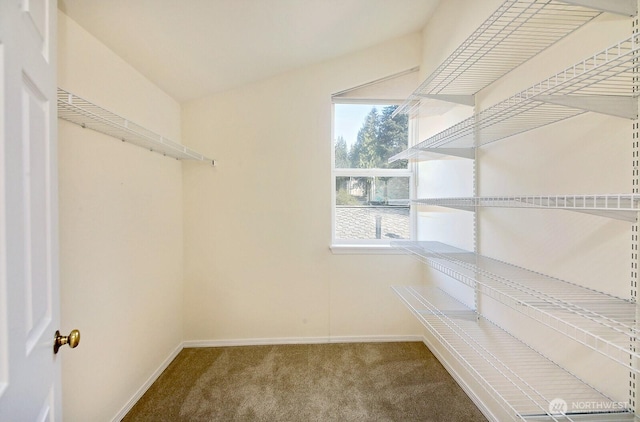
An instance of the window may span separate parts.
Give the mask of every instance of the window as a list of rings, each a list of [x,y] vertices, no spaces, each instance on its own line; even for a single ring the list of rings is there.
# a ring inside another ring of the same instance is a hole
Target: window
[[[332,244],[337,245],[388,245],[391,239],[411,239],[413,228],[410,201],[412,189],[412,173],[406,160],[389,163],[387,159],[407,148],[409,136],[409,121],[406,115],[392,116],[397,105],[383,104],[347,104],[334,102],[333,165],[332,174],[334,194],[333,203],[333,229]]]

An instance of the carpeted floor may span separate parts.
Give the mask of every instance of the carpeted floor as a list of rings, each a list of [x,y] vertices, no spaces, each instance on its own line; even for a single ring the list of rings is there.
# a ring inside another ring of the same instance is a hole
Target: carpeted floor
[[[431,353],[422,343],[362,343],[262,346],[184,349],[122,421],[190,421],[289,421],[293,422],[320,421],[444,421],[449,422],[486,421],[482,414]]]

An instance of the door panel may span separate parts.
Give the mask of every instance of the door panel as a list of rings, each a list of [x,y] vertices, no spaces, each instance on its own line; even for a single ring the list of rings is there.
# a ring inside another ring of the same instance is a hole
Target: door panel
[[[57,9],[54,1],[53,5],[49,0],[23,0],[22,5],[23,19],[30,21],[24,25],[24,29],[27,33],[33,43],[34,47],[37,47],[45,61],[49,61],[50,30],[49,25],[51,16],[50,15],[51,11],[50,7],[53,7],[53,14],[55,15]]]
[[[50,269],[48,264],[50,260],[48,206],[49,191],[46,160],[48,148],[48,136],[47,129],[50,125],[49,106],[45,97],[25,75],[23,79],[22,108],[22,121],[26,122],[22,133],[23,169],[24,216],[25,220],[24,232],[25,288],[25,317],[27,338],[26,351],[29,355],[33,348],[43,337],[46,327],[51,323],[51,284]]]
[[[0,0],[0,421],[61,421],[60,402],[60,357],[53,353],[54,332],[59,328],[58,257],[57,245],[56,88],[55,55],[56,4],[53,0]]]

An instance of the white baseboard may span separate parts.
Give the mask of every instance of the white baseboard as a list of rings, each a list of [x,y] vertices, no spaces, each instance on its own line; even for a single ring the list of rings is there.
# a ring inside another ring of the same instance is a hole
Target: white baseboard
[[[184,347],[184,343],[180,343],[169,355],[139,389],[134,395],[118,413],[112,420],[112,422],[120,422],[137,402],[151,386],[181,351]]]
[[[184,348],[215,347],[247,346],[264,345],[308,344],[345,343],[385,342],[404,342],[408,341],[415,342],[423,342],[423,336],[419,335],[393,336],[354,336],[322,337],[295,337],[273,338],[232,339],[220,340],[190,340],[183,343]]]

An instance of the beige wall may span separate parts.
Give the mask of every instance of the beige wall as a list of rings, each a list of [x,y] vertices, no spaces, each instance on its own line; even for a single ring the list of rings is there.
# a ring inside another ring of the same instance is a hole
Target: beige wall
[[[269,339],[335,339],[339,337],[412,335],[419,333],[419,328],[391,291],[389,285],[417,282],[420,276],[420,265],[408,257],[399,255],[333,255],[329,249],[331,234],[331,94],[414,67],[420,62],[420,34],[414,34],[349,56],[294,71],[183,105],[183,139],[186,144],[216,158],[218,166],[214,169],[188,163],[184,165],[185,261],[185,339],[195,341]]]
[[[61,12],[59,18],[59,86],[174,140],[180,141],[217,159],[217,168],[195,163],[181,163],[60,120],[60,208],[62,323],[63,332],[78,327],[82,333],[81,347],[63,356],[63,394],[65,421],[108,420],[116,416],[176,350],[184,339],[206,341],[324,341],[332,339],[412,336],[420,332],[419,326],[391,292],[390,285],[415,283],[421,275],[420,264],[403,255],[333,255],[330,251],[331,182],[330,178],[331,94],[413,67],[419,62],[421,41],[418,33],[347,57],[320,64],[184,105],[182,117],[179,105]]]
[[[82,339],[78,349],[63,352],[63,409],[65,421],[107,421],[113,418],[182,342],[182,170],[179,162],[61,120],[59,125],[61,300],[61,329],[66,332],[74,328],[80,328]],[[59,13],[59,86],[174,140],[180,140],[180,106],[67,17]]]

